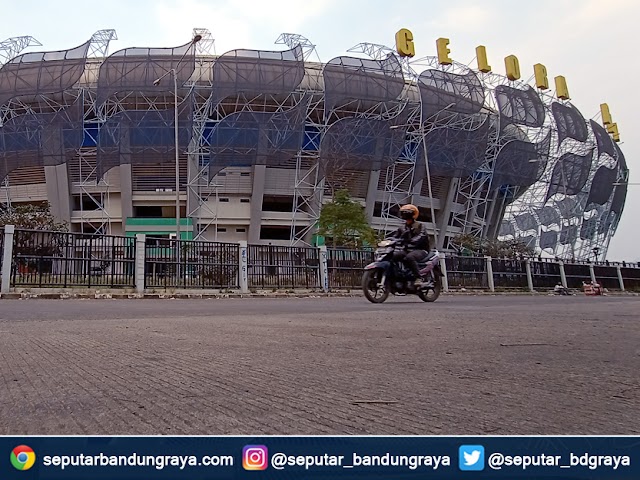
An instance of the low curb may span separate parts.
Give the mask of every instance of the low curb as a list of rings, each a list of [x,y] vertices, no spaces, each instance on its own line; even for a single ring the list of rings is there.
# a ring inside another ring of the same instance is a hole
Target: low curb
[[[340,298],[359,297],[364,296],[360,290],[351,291],[317,292],[312,291],[294,292],[254,292],[250,293],[228,292],[167,292],[163,293],[155,292],[146,292],[142,294],[134,292],[110,291],[81,292],[65,291],[24,291],[1,294],[0,299],[9,300],[50,299],[60,300],[73,299],[115,299],[119,300],[128,299],[150,300],[173,299],[227,299],[268,298]],[[442,296],[557,296],[550,291],[546,292],[542,291],[531,292],[525,291],[502,291],[492,292],[480,290],[453,291],[443,292]],[[640,293],[630,292],[608,292],[603,296],[640,296]],[[587,296],[582,292],[576,292],[572,296]]]

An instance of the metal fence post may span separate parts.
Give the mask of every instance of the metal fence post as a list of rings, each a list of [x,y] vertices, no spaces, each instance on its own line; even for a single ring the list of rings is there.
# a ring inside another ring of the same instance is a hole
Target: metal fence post
[[[145,234],[136,234],[135,243],[135,261],[134,266],[136,291],[141,294],[144,293],[145,285],[146,242],[146,238]]]
[[[485,256],[486,264],[487,277],[489,289],[492,293],[493,292],[495,291],[495,287],[493,275],[492,260],[493,259],[489,256]]]
[[[560,275],[561,279],[561,283],[564,288],[568,288],[568,287],[565,270],[564,267],[564,262],[561,260],[558,261]]]
[[[622,274],[620,265],[617,265],[616,268],[621,291],[625,292],[625,288]]]
[[[325,293],[329,291],[329,286],[328,263],[328,256],[327,247],[324,245],[318,247],[319,249],[319,266],[320,282],[322,289]]]
[[[531,268],[530,259],[528,258],[526,259],[525,260],[525,265],[527,280],[529,291],[533,293],[535,291],[534,289],[533,278]]]
[[[441,270],[443,275],[442,280],[442,287],[444,292],[448,292],[449,290],[446,262],[446,256],[444,253],[440,253],[440,262],[439,262]]]
[[[593,283],[596,283],[596,278],[594,268],[594,264],[590,262],[589,267],[591,279]]]
[[[248,280],[248,247],[246,241],[239,241],[239,281],[240,289],[242,293],[249,293]]]
[[[4,246],[2,254],[3,255],[2,272],[2,278],[0,290],[0,293],[10,293],[11,272],[12,268],[13,245],[15,226],[13,225],[5,225],[4,230]]]

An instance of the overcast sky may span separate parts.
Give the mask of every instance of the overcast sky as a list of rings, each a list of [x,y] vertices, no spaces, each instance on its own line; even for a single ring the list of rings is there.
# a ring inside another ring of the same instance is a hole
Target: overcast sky
[[[519,59],[523,80],[531,77],[534,63],[544,63],[552,80],[558,74],[566,77],[573,103],[587,119],[597,117],[600,103],[607,102],[620,131],[622,149],[630,169],[630,185],[622,220],[609,249],[609,260],[640,261],[640,230],[637,209],[640,204],[640,124],[637,113],[640,107],[637,82],[640,77],[638,57],[638,21],[640,17],[640,2],[632,0],[532,0],[528,2],[508,0],[483,1],[449,0],[445,2],[426,0],[379,1],[323,0],[246,0],[237,2],[217,0],[112,0],[104,2],[34,0],[28,1],[0,0],[0,39],[30,34],[44,45],[28,51],[65,49],[84,43],[97,29],[116,29],[118,40],[111,43],[110,53],[127,46],[152,47],[175,46],[190,41],[192,28],[207,28],[213,33],[217,54],[236,48],[275,49],[274,41],[282,32],[302,34],[313,42],[322,61],[341,55],[357,43],[368,42],[393,46],[395,32],[404,26],[414,33],[417,57],[435,55],[435,40],[440,37],[450,38],[451,58],[466,64],[474,59],[476,45],[486,45],[490,64],[496,73],[504,73],[504,57],[514,53]]]

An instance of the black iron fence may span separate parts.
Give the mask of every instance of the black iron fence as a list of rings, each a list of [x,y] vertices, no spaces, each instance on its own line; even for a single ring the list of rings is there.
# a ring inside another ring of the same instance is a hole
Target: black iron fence
[[[143,287],[136,284],[136,239],[132,237],[86,235],[75,233],[15,229],[12,250],[11,285],[15,287]],[[242,289],[240,266],[241,248],[238,244],[146,237],[144,247],[138,254],[140,264],[144,263],[144,288]],[[250,289],[322,289],[320,270],[321,265],[320,252],[318,248],[263,245],[247,245],[246,287]],[[626,290],[640,291],[640,264],[604,262],[595,264],[572,262],[563,265],[568,288],[581,289],[584,282],[591,282],[591,267],[597,281],[609,290],[619,290],[621,276]],[[373,261],[374,251],[328,248],[326,263],[329,289],[360,288],[364,266]],[[486,257],[448,256],[445,260],[449,289],[490,289]],[[528,289],[527,262],[523,259],[504,259],[494,258],[490,260],[495,289]],[[532,258],[529,262],[534,290],[547,290],[562,282],[560,265],[557,261]],[[0,227],[0,262],[6,246],[4,231]]]
[[[530,262],[533,284],[534,289],[552,289],[557,285],[562,283],[559,263],[550,261],[543,261],[536,260]]]
[[[364,267],[375,259],[373,250],[353,250],[333,248],[327,248],[327,257],[328,281],[330,287],[335,288],[356,288],[361,286]]]
[[[294,247],[263,245],[248,245],[248,288],[272,288],[276,289],[285,288],[300,288],[311,289],[320,287],[319,253],[317,248],[307,247]]]
[[[565,274],[568,288],[573,289],[581,289],[583,285],[583,282],[590,283],[591,281],[591,276],[589,264],[579,263],[568,263],[564,265]],[[619,288],[619,286],[613,288]],[[615,267],[613,267],[614,271]]]
[[[445,262],[447,273],[448,284],[450,289],[464,288],[481,289],[487,289],[489,286],[486,265],[486,259],[483,257],[470,257],[463,256],[459,257],[446,257]]]
[[[145,288],[181,288],[201,289],[211,288],[216,289],[239,288],[239,252],[237,244],[199,241],[190,241],[149,237],[145,238]]]
[[[64,232],[56,232],[15,229],[13,247],[12,285],[17,286],[58,287],[71,287],[75,286],[90,287],[100,286],[109,287],[135,287],[134,267],[135,257],[135,239],[115,236],[98,236]]]
[[[499,289],[528,289],[528,283],[526,267],[526,261],[515,259],[491,259],[492,266],[494,286]]]
[[[640,291],[640,264],[638,267],[634,268],[626,266],[624,267],[620,267],[621,274],[622,276],[625,289],[633,291]]]
[[[598,283],[605,288],[610,289],[619,289],[620,285],[617,268],[618,267],[612,266],[595,265],[594,268],[594,273]]]

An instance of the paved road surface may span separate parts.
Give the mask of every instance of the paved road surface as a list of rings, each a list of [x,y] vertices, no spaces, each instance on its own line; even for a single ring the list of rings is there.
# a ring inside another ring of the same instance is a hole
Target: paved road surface
[[[640,434],[640,298],[634,297],[446,296],[429,306],[414,298],[395,298],[380,306],[359,298],[241,299],[193,300],[0,300],[0,434],[549,434]]]

